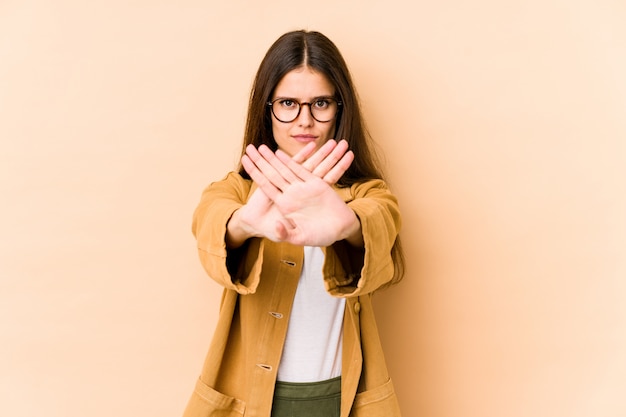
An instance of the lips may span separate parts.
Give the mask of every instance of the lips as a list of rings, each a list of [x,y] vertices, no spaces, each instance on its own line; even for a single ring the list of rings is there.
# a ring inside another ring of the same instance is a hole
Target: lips
[[[292,136],[295,140],[299,142],[306,143],[317,140],[317,136],[308,134],[301,134],[299,135],[294,135]]]

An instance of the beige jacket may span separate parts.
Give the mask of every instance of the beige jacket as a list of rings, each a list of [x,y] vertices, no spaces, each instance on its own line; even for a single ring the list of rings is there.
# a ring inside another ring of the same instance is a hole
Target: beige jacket
[[[194,214],[192,230],[197,239],[200,260],[208,275],[224,287],[218,322],[202,372],[183,417],[269,417],[278,367],[287,329],[291,307],[303,262],[303,247],[254,238],[236,250],[227,250],[225,246],[226,225],[232,213],[246,202],[253,189],[252,182],[235,173],[231,173],[223,180],[212,184],[204,191],[199,205]],[[324,249],[325,259],[323,274],[326,288],[331,295],[346,298],[343,335],[343,359],[341,417],[398,417],[400,413],[394,389],[387,370],[372,309],[372,293],[391,280],[394,267],[390,253],[401,223],[397,202],[382,180],[373,180],[346,188],[335,189],[360,219],[365,244],[364,249],[356,249],[342,241]]]

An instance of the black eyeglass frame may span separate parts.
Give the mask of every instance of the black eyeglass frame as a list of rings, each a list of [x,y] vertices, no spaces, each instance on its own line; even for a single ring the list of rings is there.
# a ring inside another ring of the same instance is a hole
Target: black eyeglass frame
[[[303,105],[308,105],[310,114],[313,119],[320,123],[326,123],[330,122],[337,117],[341,110],[342,102],[332,97],[326,97],[323,96],[314,98],[311,102],[300,102],[296,99],[285,97],[279,97],[271,101],[266,102],[266,105],[269,107],[272,114],[279,122],[284,123],[290,123],[297,119],[302,111]],[[323,100],[334,101],[337,105],[337,109],[334,115],[331,119],[324,121],[318,119],[314,116],[311,105],[313,103],[317,100]],[[275,114],[273,106],[275,102],[279,101],[282,100],[289,100],[294,102],[298,104],[298,111],[296,115],[291,120],[287,121],[282,120]]]

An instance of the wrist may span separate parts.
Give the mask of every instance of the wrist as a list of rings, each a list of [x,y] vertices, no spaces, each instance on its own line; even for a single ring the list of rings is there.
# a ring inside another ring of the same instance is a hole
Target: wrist
[[[350,224],[346,231],[346,235],[345,240],[351,245],[355,247],[364,247],[364,241],[360,221],[357,215],[353,212],[354,219]]]
[[[225,241],[227,248],[233,249],[238,247],[242,245],[248,238],[252,237],[252,234],[248,232],[244,226],[240,216],[240,211],[238,208],[231,216],[226,226],[226,230]]]

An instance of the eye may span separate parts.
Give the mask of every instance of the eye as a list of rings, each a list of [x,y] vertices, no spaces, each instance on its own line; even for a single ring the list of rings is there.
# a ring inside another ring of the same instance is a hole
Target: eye
[[[288,109],[297,107],[297,103],[294,100],[290,99],[282,99],[278,102],[281,107],[284,108]]]
[[[320,109],[327,109],[330,105],[330,100],[326,99],[316,99],[314,103],[315,108]]]

